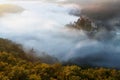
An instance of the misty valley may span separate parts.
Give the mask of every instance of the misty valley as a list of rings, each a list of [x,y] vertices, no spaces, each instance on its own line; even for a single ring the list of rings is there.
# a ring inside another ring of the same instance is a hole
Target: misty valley
[[[1,0],[0,3],[0,80],[119,80],[120,78],[120,32],[120,0],[103,0],[99,1],[95,0]]]

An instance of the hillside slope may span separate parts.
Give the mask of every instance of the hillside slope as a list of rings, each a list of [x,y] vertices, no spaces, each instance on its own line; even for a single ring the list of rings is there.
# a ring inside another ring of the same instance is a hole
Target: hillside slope
[[[72,65],[70,66],[68,65],[64,66],[59,63],[51,64],[47,64],[40,61],[40,59],[35,61],[31,61],[28,57],[30,55],[26,53],[22,50],[22,46],[21,46],[18,44],[13,43],[12,41],[0,38],[0,80],[119,80],[120,78],[120,70],[111,69],[101,68],[90,68],[80,67],[76,65]],[[32,59],[36,58],[37,57],[33,56]]]

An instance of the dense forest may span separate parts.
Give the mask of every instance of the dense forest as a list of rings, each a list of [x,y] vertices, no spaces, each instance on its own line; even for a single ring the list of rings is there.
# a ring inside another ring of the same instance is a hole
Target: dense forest
[[[104,68],[96,68],[86,67],[82,67],[75,65],[63,65],[59,62],[55,62],[51,64],[52,63],[43,62],[40,58],[40,57],[35,56],[31,51],[32,55],[25,52],[22,47],[21,45],[12,42],[12,41],[5,39],[0,38],[0,80],[119,80],[120,78],[120,70]]]

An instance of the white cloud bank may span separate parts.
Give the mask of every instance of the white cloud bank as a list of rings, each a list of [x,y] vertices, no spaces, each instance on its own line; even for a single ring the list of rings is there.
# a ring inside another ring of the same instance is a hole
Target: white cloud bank
[[[40,51],[44,51],[51,54],[52,55],[57,55],[60,53],[64,53],[68,51],[71,47],[73,40],[68,41],[67,42],[66,37],[72,39],[70,38],[77,37],[76,34],[76,33],[72,35],[69,35],[69,32],[64,31],[64,26],[69,23],[74,21],[78,18],[77,17],[69,15],[70,8],[56,4],[50,3],[43,3],[33,2],[35,3],[27,2],[21,2],[23,3],[16,2],[11,3],[22,7],[25,9],[25,10],[19,14],[8,14],[5,16],[0,18],[0,25],[1,27],[0,32],[0,36],[3,37],[8,38],[14,41],[16,41],[20,43],[25,44],[23,45],[29,47],[33,48],[32,47]],[[64,46],[66,45],[70,45],[68,47]],[[64,48],[63,50],[59,50],[62,48]],[[61,46],[56,46],[59,45]]]
[[[87,35],[82,31],[80,31],[65,29],[65,24],[68,24],[69,22],[73,22],[78,18],[67,13],[71,10],[72,7],[67,7],[62,5],[50,3],[36,2],[31,2],[27,1],[29,2],[20,2],[22,3],[16,2],[9,2],[12,4],[20,6],[24,8],[25,10],[19,14],[8,14],[2,17],[0,17],[0,37],[4,37],[23,44],[25,46],[32,48],[34,48],[40,51],[44,51],[48,53],[49,55],[53,55],[60,59],[61,60],[67,60],[72,59],[73,62],[78,64],[82,64],[82,63],[95,65],[100,66],[104,66],[115,67],[119,68],[120,66],[119,62],[120,60],[120,39],[119,34],[113,37],[115,38],[111,39],[108,39],[104,42],[95,40],[91,39],[89,39]],[[85,0],[86,2],[89,0]]]

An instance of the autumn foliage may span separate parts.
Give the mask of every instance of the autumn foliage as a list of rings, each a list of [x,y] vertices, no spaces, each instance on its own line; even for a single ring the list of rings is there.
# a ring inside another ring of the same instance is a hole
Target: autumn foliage
[[[23,48],[19,46],[21,45],[18,45],[8,40],[4,39],[0,39],[0,80],[119,80],[120,78],[120,70],[113,69],[101,68],[85,68],[75,65],[68,66],[70,65],[63,66],[63,65],[59,63],[51,64],[44,63],[39,60],[33,61],[35,62],[31,61],[27,56],[30,54],[26,54],[22,49]]]

